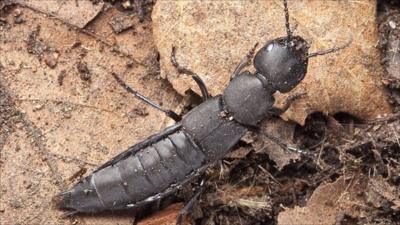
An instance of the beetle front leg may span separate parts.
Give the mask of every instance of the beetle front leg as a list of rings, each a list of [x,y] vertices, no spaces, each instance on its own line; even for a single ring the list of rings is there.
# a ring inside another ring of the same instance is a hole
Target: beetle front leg
[[[235,69],[233,73],[230,78],[230,80],[231,80],[241,72],[245,66],[247,66],[253,57],[255,52],[255,50],[258,45],[258,43],[256,43],[252,49],[248,52],[244,58],[243,58]]]
[[[191,70],[187,68],[182,66],[177,62],[176,57],[176,47],[174,46],[172,46],[171,57],[171,62],[175,68],[176,68],[179,73],[184,74],[191,76],[194,81],[196,82],[200,89],[202,94],[203,101],[206,101],[210,96],[208,92],[207,88],[204,82],[199,75],[195,73]]]
[[[275,116],[279,116],[286,112],[289,108],[293,102],[305,96],[307,94],[305,93],[299,93],[292,95],[287,98],[282,108],[280,108],[272,107],[269,112],[269,114]]]

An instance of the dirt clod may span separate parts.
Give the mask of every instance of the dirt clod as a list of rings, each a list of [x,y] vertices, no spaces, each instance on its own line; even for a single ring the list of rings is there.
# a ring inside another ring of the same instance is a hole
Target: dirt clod
[[[382,1],[380,6],[380,10],[382,11],[378,17],[379,27],[380,32],[381,30],[380,41],[381,49],[383,56],[383,62],[385,66],[387,73],[386,79],[388,79],[387,84],[398,89],[400,88],[400,11],[399,7],[394,4],[392,4],[388,1]]]
[[[57,78],[57,83],[58,81],[59,86],[62,86],[64,81],[64,79],[67,75],[67,74],[66,70],[62,70],[62,72],[61,70]]]
[[[130,113],[128,114],[131,116],[135,115],[137,116],[141,116],[143,117],[149,115],[149,113],[147,109],[143,107],[139,107],[141,108],[136,108],[132,109]]]
[[[21,201],[15,198],[14,198],[10,200],[9,205],[14,208],[17,209],[22,207],[22,203],[20,202]]]
[[[41,28],[39,24],[35,29],[30,32],[27,42],[27,51],[31,54],[38,55],[36,56],[42,57],[42,54],[49,48],[40,40],[38,40],[38,36],[40,32]]]
[[[84,62],[80,61],[79,63],[78,61],[76,68],[77,68],[80,75],[81,80],[86,81],[90,81],[91,77],[91,74],[86,62]]]
[[[118,15],[119,16],[114,16],[109,23],[114,31],[114,32],[119,33],[120,33],[132,27],[133,27],[134,23],[133,18],[132,16]]]
[[[49,53],[45,54],[43,59],[47,66],[48,66],[52,69],[54,69],[56,66],[58,62],[58,57],[60,56],[56,53]]]

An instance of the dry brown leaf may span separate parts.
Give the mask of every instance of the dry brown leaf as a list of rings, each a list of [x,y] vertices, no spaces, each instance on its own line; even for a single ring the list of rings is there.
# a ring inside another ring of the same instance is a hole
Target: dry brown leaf
[[[259,186],[241,187],[237,187],[229,185],[224,185],[217,190],[217,196],[215,201],[220,201],[223,205],[227,205],[233,207],[245,207],[257,209],[261,209],[266,211],[271,210],[272,203],[270,197],[266,193],[265,187]]]
[[[119,15],[118,16],[114,16],[110,22],[109,23],[110,25],[113,29],[115,33],[120,33],[132,27],[133,27],[134,23],[133,16]]]
[[[379,55],[376,45],[378,38],[375,20],[376,0],[358,1],[339,1],[297,0],[288,2],[291,18],[292,27],[298,25],[295,34],[302,36],[312,44],[311,52],[325,49],[343,44],[352,36],[354,41],[348,48],[336,53],[315,58],[310,61],[307,76],[303,83],[290,93],[300,93],[305,92],[309,95],[294,104],[284,117],[302,124],[310,113],[317,111],[332,115],[338,112],[346,112],[363,119],[370,119],[382,114],[390,112],[390,108],[386,100],[385,92],[381,89],[381,77],[383,69],[380,64]],[[171,46],[176,45],[178,62],[200,74],[213,95],[220,94],[229,80],[230,75],[240,61],[256,42],[263,43],[269,40],[285,35],[283,4],[281,0],[272,1],[158,1],[153,11],[154,33],[157,45],[161,55],[161,64],[162,72],[169,80],[180,94],[184,94],[188,89],[192,89],[200,93],[195,83],[188,76],[178,75],[170,62]],[[282,100],[286,96],[278,95],[278,99]]]
[[[263,137],[262,133],[267,133],[272,135],[280,139],[290,146],[297,147],[292,143],[294,135],[295,124],[290,122],[286,122],[280,119],[270,119],[262,122],[261,127],[261,134],[259,134],[260,140],[252,144],[254,145],[255,151],[262,151],[268,154],[269,158],[276,163],[279,170],[293,161],[295,161],[300,158],[299,153],[295,153],[283,148],[271,140],[265,137]]]
[[[50,206],[54,195],[65,189],[68,182],[70,178],[84,167],[89,172],[128,147],[165,127],[165,116],[129,95],[112,79],[111,72],[118,73],[129,84],[145,95],[169,108],[174,108],[178,97],[170,87],[148,75],[148,70],[158,70],[152,67],[151,59],[155,58],[150,22],[140,23],[135,19],[136,32],[130,29],[116,36],[108,23],[111,18],[122,13],[116,10],[108,10],[89,24],[90,28],[97,38],[73,29],[57,20],[26,8],[17,6],[14,10],[21,10],[25,22],[21,24],[10,23],[10,27],[0,30],[0,63],[3,67],[0,72],[0,80],[1,90],[10,95],[15,105],[0,110],[16,111],[28,124],[21,123],[21,118],[4,127],[0,120],[0,177],[0,223],[11,224],[71,224],[71,220],[60,217],[61,212]],[[30,35],[40,25],[36,41],[58,52],[57,65],[52,69],[36,54],[29,53],[27,40]],[[77,216],[77,223],[82,225],[101,224],[114,224],[127,225],[132,223],[132,214],[114,215],[100,213],[92,216]],[[90,81],[82,80],[77,69],[77,62],[85,62],[90,72]],[[147,112],[140,115],[130,112],[144,108]],[[13,22],[13,10],[4,19]],[[132,58],[120,53],[118,49],[132,53]],[[132,63],[132,59],[140,60],[144,66]],[[63,78],[60,85],[60,74]],[[10,120],[8,115],[4,121]],[[3,111],[0,116],[3,121]]]
[[[378,16],[378,20],[380,24],[378,29],[382,32],[380,40],[380,46],[383,50],[383,60],[387,73],[387,84],[395,87],[400,88],[400,9],[393,6],[389,4],[386,5],[383,3],[385,5],[384,10],[385,12]]]
[[[231,208],[234,213],[244,212],[253,218],[257,218],[261,217],[260,221],[264,220],[261,218],[272,213],[273,209],[272,208],[273,204],[272,200],[268,194],[268,188],[261,186],[256,185],[246,186],[240,186],[229,184],[225,184],[217,187],[216,192],[207,193],[203,194],[206,196],[207,205],[215,207],[223,206],[225,212],[226,208]],[[237,224],[235,223],[229,223],[229,221],[225,221],[218,224]],[[241,224],[247,224],[246,222]]]
[[[70,1],[61,1],[27,0],[16,0],[16,2],[26,5],[38,10],[43,11],[69,23],[77,27],[82,28],[84,27],[98,15],[102,11],[104,4],[102,1],[97,4],[93,4],[93,1],[88,0]]]
[[[334,182],[319,186],[308,201],[306,207],[296,207],[292,209],[286,209],[278,215],[278,224],[285,225],[310,224],[316,225],[329,224],[335,224],[336,218],[340,217],[340,214],[344,214],[352,216],[356,216],[358,214],[359,206],[363,201],[361,193],[365,192],[366,180],[363,176],[354,176],[351,178],[347,179],[342,176]]]
[[[48,221],[57,221],[60,214],[54,213],[51,209],[51,199],[58,191],[55,187],[55,180],[51,170],[48,166],[46,162],[41,159],[40,154],[40,150],[27,130],[20,130],[8,136],[7,141],[4,146],[0,151],[1,155],[0,174],[1,179],[0,186],[0,216],[1,224],[49,224]]]
[[[367,201],[373,205],[378,208],[383,207],[384,207],[388,201],[392,205],[391,209],[398,211],[400,210],[400,189],[397,187],[391,185],[381,177],[373,177],[369,182],[367,192],[366,191],[367,197]]]
[[[158,212],[153,215],[146,218],[138,222],[137,225],[175,225],[177,220],[178,214],[180,210],[183,206],[183,203],[177,203],[172,205],[171,205],[166,208],[163,210]]]

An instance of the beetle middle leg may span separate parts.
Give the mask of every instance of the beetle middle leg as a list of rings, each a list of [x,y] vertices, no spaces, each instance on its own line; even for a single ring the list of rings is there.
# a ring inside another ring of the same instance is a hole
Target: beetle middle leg
[[[182,225],[183,221],[183,220],[200,196],[204,191],[204,180],[201,180],[198,190],[196,192],[182,209],[179,211],[177,219],[176,225]]]
[[[301,98],[307,94],[305,93],[299,93],[292,95],[287,98],[282,108],[280,108],[272,107],[269,112],[269,114],[275,116],[279,116],[286,112],[293,102],[300,98]]]
[[[202,97],[203,101],[206,101],[210,96],[208,92],[207,88],[204,82],[198,74],[187,68],[182,66],[177,62],[176,57],[176,47],[174,46],[172,46],[171,57],[171,62],[175,68],[176,68],[179,73],[184,74],[191,76],[194,81],[196,82],[200,89],[202,94]]]
[[[112,73],[112,76],[115,78],[119,85],[121,85],[127,92],[131,93],[135,97],[149,105],[154,108],[164,113],[165,113],[165,115],[171,118],[177,122],[181,120],[182,117],[173,111],[168,109],[163,108],[159,105],[146,97],[140,94],[140,93],[133,89],[122,80],[119,76],[114,73]]]

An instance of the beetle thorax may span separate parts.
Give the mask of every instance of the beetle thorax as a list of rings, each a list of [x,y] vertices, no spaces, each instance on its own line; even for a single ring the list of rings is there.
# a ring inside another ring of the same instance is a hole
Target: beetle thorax
[[[256,126],[258,122],[259,122],[266,117],[268,112],[274,103],[274,98],[272,94],[275,92],[262,80],[262,78],[248,72],[244,72],[233,79],[228,85],[224,92],[223,98],[226,110],[238,122],[245,125]]]

